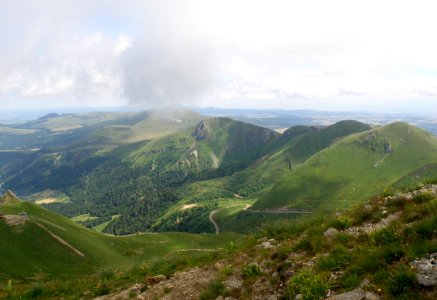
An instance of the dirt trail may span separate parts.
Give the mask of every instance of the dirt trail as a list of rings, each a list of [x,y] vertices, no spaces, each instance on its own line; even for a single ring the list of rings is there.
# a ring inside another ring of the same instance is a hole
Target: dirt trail
[[[220,233],[220,230],[218,224],[215,222],[214,217],[214,215],[221,209],[216,209],[218,210],[211,211],[211,212],[208,217],[210,222],[214,225],[215,229],[215,233],[218,234]]]
[[[45,226],[38,222],[35,222],[37,225],[43,229],[48,233],[55,239],[60,243],[64,245],[72,250],[77,254],[82,257],[85,257],[85,255],[81,252],[75,248],[67,242],[58,236],[53,233],[45,227]]]
[[[214,215],[219,211],[225,209],[231,208],[234,207],[239,206],[242,204],[238,204],[236,205],[230,206],[222,208],[212,211],[211,212],[209,215],[209,219],[212,224],[214,225],[215,229],[215,233],[218,234],[220,233],[220,229],[218,225],[214,219]],[[243,210],[247,210],[250,205],[248,204],[247,203],[243,209]]]
[[[31,216],[32,219],[36,219],[37,220],[45,223],[55,227],[61,230],[66,231],[66,229],[58,225],[48,221],[35,216]]]
[[[247,212],[254,213],[273,214],[312,214],[312,212],[310,211],[292,210],[284,210],[276,209],[260,210],[256,210],[246,209]]]

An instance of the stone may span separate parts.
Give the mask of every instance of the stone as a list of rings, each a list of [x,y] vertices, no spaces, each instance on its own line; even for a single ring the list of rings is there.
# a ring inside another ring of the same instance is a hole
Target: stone
[[[332,227],[331,227],[327,229],[324,233],[325,238],[331,238],[335,236],[339,231],[336,229]]]
[[[263,242],[255,247],[258,247],[256,248],[268,249],[272,249],[276,248],[276,246],[271,244],[269,241],[265,241],[267,242]]]
[[[430,287],[437,286],[437,253],[432,253],[428,257],[419,259],[412,262],[409,264],[415,269],[416,273],[417,279],[420,285]]]
[[[381,299],[381,297],[374,293],[372,292],[368,292],[367,290],[365,299],[368,300],[377,300]]]
[[[362,288],[370,286],[370,280],[368,278],[364,278],[360,284],[359,287]]]
[[[149,286],[157,284],[167,279],[164,275],[156,275],[158,276],[148,277],[147,276],[146,281]]]
[[[348,292],[332,296],[327,299],[329,300],[366,300],[366,293],[363,289],[359,288]]]
[[[303,300],[304,298],[302,294],[298,294],[295,296],[295,300]]]
[[[364,206],[364,209],[369,212],[370,211],[372,211],[373,207],[372,205],[368,204]]]

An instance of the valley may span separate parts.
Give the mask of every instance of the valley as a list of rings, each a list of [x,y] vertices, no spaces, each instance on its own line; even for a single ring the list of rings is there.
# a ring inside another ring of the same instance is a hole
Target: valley
[[[408,123],[398,122],[383,126],[367,124],[352,120],[340,121],[327,126],[293,126],[281,132],[224,117],[205,117],[190,111],[175,110],[165,114],[152,112],[114,114],[59,115],[51,114],[35,121],[9,127],[0,138],[3,149],[0,154],[1,186],[5,199],[0,207],[5,222],[0,221],[1,245],[2,250],[0,284],[5,290],[11,277],[19,293],[33,290],[36,280],[56,285],[55,278],[64,278],[74,293],[90,293],[86,298],[107,293],[138,280],[146,274],[164,273],[169,276],[176,271],[228,257],[247,248],[247,243],[274,224],[298,224],[304,220],[313,220],[364,203],[371,198],[406,190],[435,180],[437,157],[437,139],[431,134]],[[102,281],[99,274],[117,274],[103,280],[106,284],[104,290],[89,292]],[[82,278],[89,278],[89,284],[80,283]],[[137,269],[139,265],[147,266],[144,270]]]

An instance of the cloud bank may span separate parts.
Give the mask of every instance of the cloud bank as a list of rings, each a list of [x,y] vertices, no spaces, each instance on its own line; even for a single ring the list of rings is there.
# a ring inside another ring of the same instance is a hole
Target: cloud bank
[[[437,20],[434,16],[435,6],[434,1],[367,1],[360,3],[339,0],[327,1],[235,0],[214,0],[108,1],[0,0],[0,52],[4,58],[0,62],[0,106],[13,108],[139,105],[143,107],[174,105],[190,105],[269,108],[376,109],[385,110],[389,107],[404,109],[413,101],[422,103],[418,107],[433,106],[437,95],[437,41],[433,38]]]

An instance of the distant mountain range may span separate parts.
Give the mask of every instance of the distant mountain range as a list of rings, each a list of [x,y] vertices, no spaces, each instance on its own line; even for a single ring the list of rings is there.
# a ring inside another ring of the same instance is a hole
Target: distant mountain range
[[[124,234],[141,231],[175,231],[212,232],[214,228],[208,218],[210,212],[228,207],[240,207],[219,219],[229,231],[237,228],[243,218],[250,228],[250,210],[241,210],[248,206],[257,211],[273,209],[306,211],[333,210],[381,193],[385,189],[404,187],[417,181],[417,173],[430,175],[432,165],[437,163],[437,141],[431,134],[406,123],[395,123],[384,126],[372,126],[356,121],[341,121],[328,126],[293,126],[279,133],[271,129],[224,117],[205,117],[192,111],[176,110],[123,113],[50,114],[24,124],[0,126],[0,176],[2,188],[12,190],[28,199],[71,218],[84,215],[90,216],[76,219],[86,226],[94,227],[100,224],[105,233]],[[309,116],[316,112],[306,111],[302,115]]]

